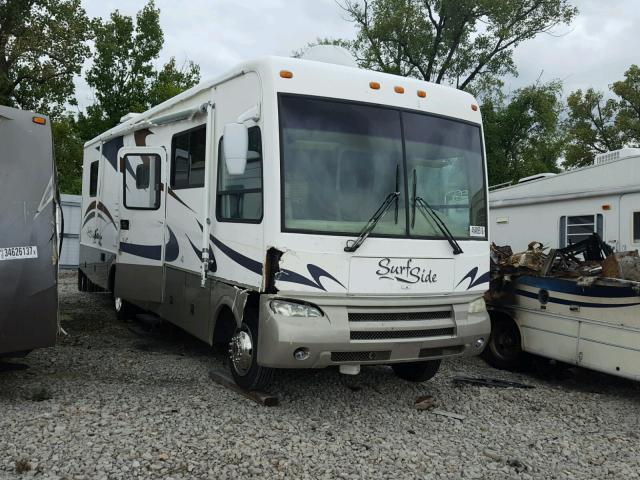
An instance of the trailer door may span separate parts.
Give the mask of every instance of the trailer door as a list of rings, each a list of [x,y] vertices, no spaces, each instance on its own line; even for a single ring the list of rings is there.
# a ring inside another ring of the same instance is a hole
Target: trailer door
[[[122,209],[114,294],[124,299],[151,302],[163,302],[164,279],[163,263],[167,249],[178,243],[170,230],[165,231],[165,202],[166,152],[164,148],[134,147],[120,149],[118,154],[120,171],[122,178]]]
[[[640,249],[640,193],[623,194],[620,199],[620,219],[619,226],[620,230],[619,245],[619,250],[624,251]]]

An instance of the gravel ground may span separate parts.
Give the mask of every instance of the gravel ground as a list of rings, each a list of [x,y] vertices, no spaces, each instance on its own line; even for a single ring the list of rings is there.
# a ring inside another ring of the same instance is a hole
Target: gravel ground
[[[60,285],[63,326],[67,333],[56,348],[35,351],[21,361],[30,367],[25,370],[0,373],[0,478],[116,479],[121,478],[393,478],[578,479],[597,478],[628,479],[640,477],[639,384],[582,370],[566,370],[546,378],[495,371],[476,358],[446,362],[434,380],[417,386],[397,379],[388,367],[369,367],[358,377],[342,377],[335,369],[281,372],[271,390],[279,394],[281,405],[273,408],[262,407],[211,381],[207,373],[212,366],[223,368],[223,355],[211,353],[207,346],[169,326],[162,326],[154,336],[138,336],[113,316],[107,295],[75,292],[75,275],[64,274]],[[529,383],[536,389],[500,389],[453,385],[451,378],[458,374],[488,376]],[[419,395],[432,395],[439,409],[465,416],[460,420],[416,410],[414,402]]]

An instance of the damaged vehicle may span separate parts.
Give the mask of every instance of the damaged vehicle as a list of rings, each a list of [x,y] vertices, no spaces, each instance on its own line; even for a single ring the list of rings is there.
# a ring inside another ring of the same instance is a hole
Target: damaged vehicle
[[[512,370],[526,368],[530,359],[527,354],[534,354],[554,360],[636,380],[640,379],[640,258],[637,250],[617,253],[594,232],[584,240],[560,249],[548,249],[538,242],[532,242],[525,252],[513,254],[509,246],[492,246],[491,290],[485,295],[491,319],[492,332],[483,356],[494,367]]]
[[[61,245],[61,210],[59,206],[51,130],[48,117],[34,113],[0,105],[0,144],[3,150],[0,160],[0,306],[0,357],[20,357],[37,348],[49,347],[55,345],[58,329],[58,307],[57,284],[59,249]]]
[[[437,372],[442,358],[479,354],[489,334],[489,321],[483,298],[489,279],[486,173],[481,118],[475,99],[465,92],[412,79],[358,69],[343,49],[325,46],[312,49],[314,60],[272,57],[246,62],[224,76],[195,87],[143,113],[127,114],[117,126],[85,144],[79,289],[111,291],[117,316],[127,317],[135,308],[153,312],[206,342],[225,346],[233,379],[244,389],[264,388],[277,368],[322,368],[335,365],[344,374],[358,374],[361,365],[390,364],[397,375],[411,381],[426,381]]]

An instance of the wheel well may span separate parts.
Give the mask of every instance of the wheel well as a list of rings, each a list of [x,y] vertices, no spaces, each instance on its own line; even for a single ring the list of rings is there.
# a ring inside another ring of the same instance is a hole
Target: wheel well
[[[227,345],[236,330],[237,325],[235,316],[232,311],[227,305],[223,305],[219,310],[216,318],[212,341],[213,345]]]
[[[108,280],[108,291],[112,292],[113,293],[114,292],[115,282],[115,272],[116,268],[115,265],[112,265],[109,271]]]

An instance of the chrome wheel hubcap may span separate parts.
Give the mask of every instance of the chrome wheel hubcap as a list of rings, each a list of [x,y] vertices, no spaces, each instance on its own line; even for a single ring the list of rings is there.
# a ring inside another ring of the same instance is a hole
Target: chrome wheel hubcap
[[[123,304],[122,298],[116,296],[114,301],[115,303],[115,308],[116,312],[120,312],[122,308],[122,304]]]
[[[229,356],[236,372],[242,376],[247,375],[252,363],[252,339],[250,333],[244,330],[239,330],[232,338],[229,345]]]

